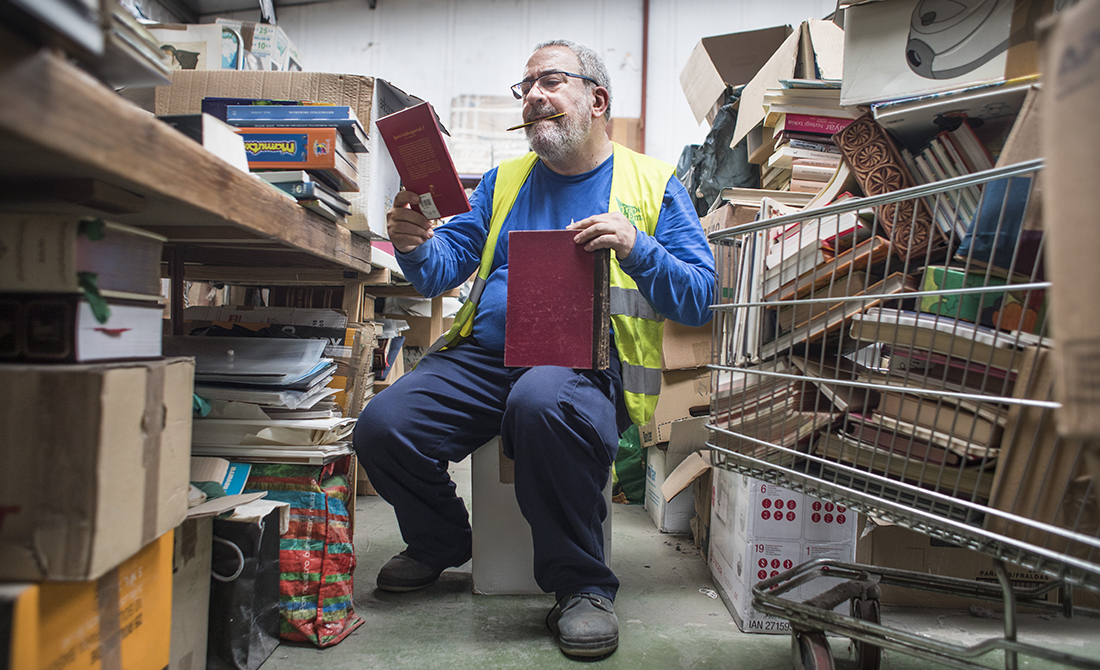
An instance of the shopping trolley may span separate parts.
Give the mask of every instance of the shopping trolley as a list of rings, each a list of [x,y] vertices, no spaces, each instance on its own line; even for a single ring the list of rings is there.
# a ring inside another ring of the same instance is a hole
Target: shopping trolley
[[[814,560],[760,582],[752,590],[756,609],[790,620],[795,667],[832,668],[826,631],[852,637],[861,668],[878,668],[881,649],[897,650],[958,667],[972,667],[990,651],[1003,650],[1006,668],[1015,668],[1019,653],[1081,667],[1100,668],[1100,661],[1016,641],[1017,607],[1024,605],[1071,615],[1099,616],[1099,611],[1073,606],[1074,589],[1100,592],[1100,504],[1095,479],[1100,477],[1100,446],[1090,441],[1060,439],[1054,428],[1055,411],[1046,308],[1036,184],[1043,166],[1040,160],[788,214],[764,200],[761,220],[712,233],[718,280],[713,322],[712,393],[708,445],[717,466],[814,496],[993,557],[998,581],[994,584],[828,560]],[[883,627],[879,612],[880,587],[888,585],[1004,602],[1004,635],[969,648]],[[805,582],[824,576],[843,581],[804,603],[783,597]],[[1050,577],[1045,584],[1027,589],[1012,585],[1005,563],[1014,563]],[[847,615],[832,611],[848,601]],[[1047,600],[1057,590],[1061,602]]]

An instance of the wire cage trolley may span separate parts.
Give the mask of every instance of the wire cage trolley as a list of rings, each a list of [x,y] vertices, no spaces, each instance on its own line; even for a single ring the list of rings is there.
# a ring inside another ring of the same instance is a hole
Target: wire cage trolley
[[[1100,506],[1095,481],[1100,472],[1097,444],[1059,438],[1054,427],[1054,398],[1047,321],[1037,183],[1041,160],[788,214],[765,198],[757,221],[711,233],[718,278],[711,371],[712,393],[708,445],[717,466],[798,491],[993,557],[998,584],[818,559],[759,582],[752,590],[755,608],[791,621],[795,667],[832,668],[826,630],[853,638],[861,668],[878,668],[881,648],[897,650],[957,667],[976,667],[977,659],[994,650],[1003,650],[1006,668],[1015,668],[1019,652],[1079,667],[1100,667],[1100,662],[1016,641],[1016,606],[1024,604],[1072,615],[1100,615],[1073,603],[1074,588],[1100,593]],[[880,587],[885,584],[1004,602],[1004,635],[969,648],[883,627],[879,615]],[[826,575],[844,580],[805,603],[783,597],[801,584]],[[1026,589],[1012,583],[1004,563],[1013,563],[1049,576],[1047,583]],[[1046,599],[1056,589],[1062,598],[1056,603]],[[833,611],[848,601],[849,615]]]

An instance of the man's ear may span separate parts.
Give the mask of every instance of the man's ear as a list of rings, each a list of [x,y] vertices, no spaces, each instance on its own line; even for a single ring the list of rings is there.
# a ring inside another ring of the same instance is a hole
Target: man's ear
[[[607,89],[600,86],[595,86],[592,91],[594,97],[593,106],[593,113],[594,117],[602,117],[605,113],[609,105],[609,95]]]

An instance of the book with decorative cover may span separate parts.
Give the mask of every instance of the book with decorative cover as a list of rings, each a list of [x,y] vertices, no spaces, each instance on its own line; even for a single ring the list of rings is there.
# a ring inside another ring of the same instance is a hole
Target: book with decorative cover
[[[430,219],[438,219],[469,211],[471,207],[442,135],[435,113],[429,103],[425,102],[377,119],[376,125],[400,176],[403,187],[421,196],[418,210]]]
[[[576,230],[549,230],[545,231],[511,231],[508,238],[508,287],[506,310],[505,365],[519,367],[551,365],[582,369],[602,369],[608,367],[610,342],[609,249],[590,252],[574,242]]]
[[[866,196],[879,195],[912,187],[916,184],[893,141],[868,112],[834,135],[834,140],[847,164]],[[934,253],[943,249],[947,241],[945,233],[934,221],[931,211],[923,201],[910,199],[877,207],[877,218],[880,226],[886,230],[897,254],[904,258],[920,257],[931,247]]]

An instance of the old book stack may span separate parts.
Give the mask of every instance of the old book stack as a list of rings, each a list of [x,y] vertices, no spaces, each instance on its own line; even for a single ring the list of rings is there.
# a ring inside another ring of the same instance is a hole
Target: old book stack
[[[195,357],[195,394],[207,403],[192,424],[192,454],[199,456],[216,456],[235,461],[313,464],[324,464],[351,453],[350,434],[356,420],[339,416],[330,409],[314,410],[317,405],[338,391],[328,386],[338,367],[332,359],[324,357],[326,342],[320,339],[281,339],[253,337],[176,336],[165,338],[165,348],[173,353]]]
[[[763,125],[763,134],[769,138],[749,160],[761,164],[761,186],[766,189],[785,190],[794,192],[816,194],[831,180],[841,162],[840,153],[831,137],[853,121],[853,112],[840,106],[840,82],[816,80],[782,80],[783,87],[765,90],[764,105],[767,112]]]
[[[349,322],[342,312],[328,309],[228,306],[190,307],[184,310],[185,332],[192,336],[321,341],[324,345],[322,354],[333,361],[336,367],[326,387],[315,389],[315,396],[295,399],[289,395],[283,405],[259,402],[268,418],[330,418],[342,416],[355,418],[374,393],[375,374],[372,365],[372,355],[378,345],[382,324],[375,322],[359,323]],[[213,388],[205,389],[211,399],[231,400],[226,391]]]
[[[350,212],[350,201],[339,193],[360,191],[357,154],[367,151],[368,137],[354,109],[347,105],[321,105],[300,101],[275,101],[240,99],[207,98],[203,100],[204,110],[238,128],[244,143],[249,165],[252,170],[293,197],[303,206],[334,222],[342,222]]]
[[[36,214],[0,214],[0,247],[12,255],[0,267],[0,360],[9,360],[80,363],[109,360],[160,357],[163,311],[160,283],[160,259],[164,238],[143,230],[98,219]]]

